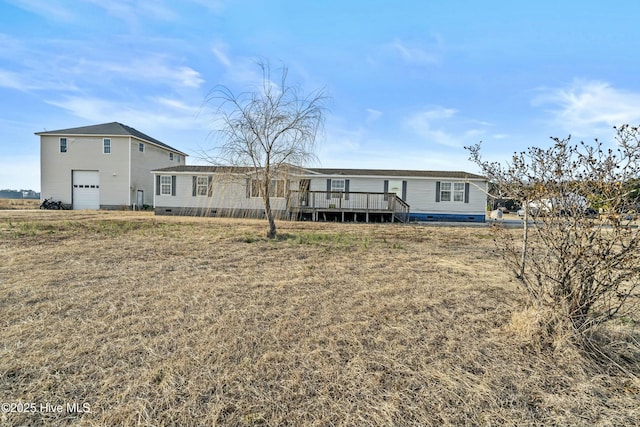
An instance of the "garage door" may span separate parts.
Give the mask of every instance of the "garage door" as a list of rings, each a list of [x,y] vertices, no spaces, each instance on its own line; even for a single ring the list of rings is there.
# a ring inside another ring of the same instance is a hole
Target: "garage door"
[[[96,210],[100,208],[99,171],[73,171],[72,181],[73,183],[73,210],[89,209]]]

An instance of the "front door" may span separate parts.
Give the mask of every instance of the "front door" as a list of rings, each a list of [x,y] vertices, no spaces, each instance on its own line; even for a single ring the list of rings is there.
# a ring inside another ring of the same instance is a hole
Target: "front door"
[[[402,198],[403,181],[401,180],[389,180],[389,184],[388,191],[390,193],[395,193],[398,198]]]
[[[300,206],[308,206],[309,204],[309,197],[310,179],[301,179],[299,183],[299,195],[300,201],[299,199]]]

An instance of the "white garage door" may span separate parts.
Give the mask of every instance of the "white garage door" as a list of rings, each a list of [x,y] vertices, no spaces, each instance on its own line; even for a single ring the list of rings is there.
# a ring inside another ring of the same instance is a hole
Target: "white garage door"
[[[96,210],[100,208],[99,171],[73,171],[72,175],[73,189],[73,210],[89,209]]]

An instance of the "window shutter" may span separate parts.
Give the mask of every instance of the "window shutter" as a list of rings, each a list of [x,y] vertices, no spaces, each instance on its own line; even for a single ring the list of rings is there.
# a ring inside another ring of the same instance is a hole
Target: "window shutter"
[[[436,202],[440,202],[440,181],[437,181],[436,184],[436,191],[435,200]]]
[[[194,196],[194,198],[197,194],[197,176],[192,176],[192,196]]]
[[[172,176],[172,182],[171,195],[174,196],[176,195],[176,176]]]
[[[470,187],[469,183],[465,183],[464,194],[464,203],[469,203],[469,195]]]
[[[327,179],[327,190],[326,199],[331,199],[331,179]]]
[[[156,175],[156,195],[160,195],[161,188],[160,179],[160,175]]]
[[[248,177],[246,180],[246,198],[250,198],[251,196],[251,181]]]
[[[213,182],[213,178],[214,177],[210,176],[208,178],[208,197],[212,197],[213,195],[213,185],[212,180]]]
[[[402,200],[405,201],[406,201],[407,195],[407,182],[406,180],[402,182]]]
[[[345,181],[345,200],[349,200],[349,189],[350,181],[351,180],[347,179]]]
[[[388,192],[389,182],[388,180],[384,180],[383,187],[384,197],[384,201],[388,201]]]

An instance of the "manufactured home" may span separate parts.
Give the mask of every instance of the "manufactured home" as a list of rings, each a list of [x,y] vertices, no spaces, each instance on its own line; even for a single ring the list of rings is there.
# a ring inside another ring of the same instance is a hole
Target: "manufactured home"
[[[135,129],[117,122],[103,124],[35,133],[40,136],[41,158],[41,197],[54,199],[73,209],[113,209],[149,206],[153,205],[154,183],[150,170],[159,168],[184,165],[186,154]]]
[[[271,206],[277,217],[290,219],[369,222],[448,221],[485,222],[487,182],[485,177],[465,172],[404,170],[304,168],[290,167],[286,173],[271,181]],[[152,170],[155,184],[154,195],[154,210],[157,215],[229,216],[264,217],[264,207],[257,180],[251,167],[192,166],[182,165]]]

